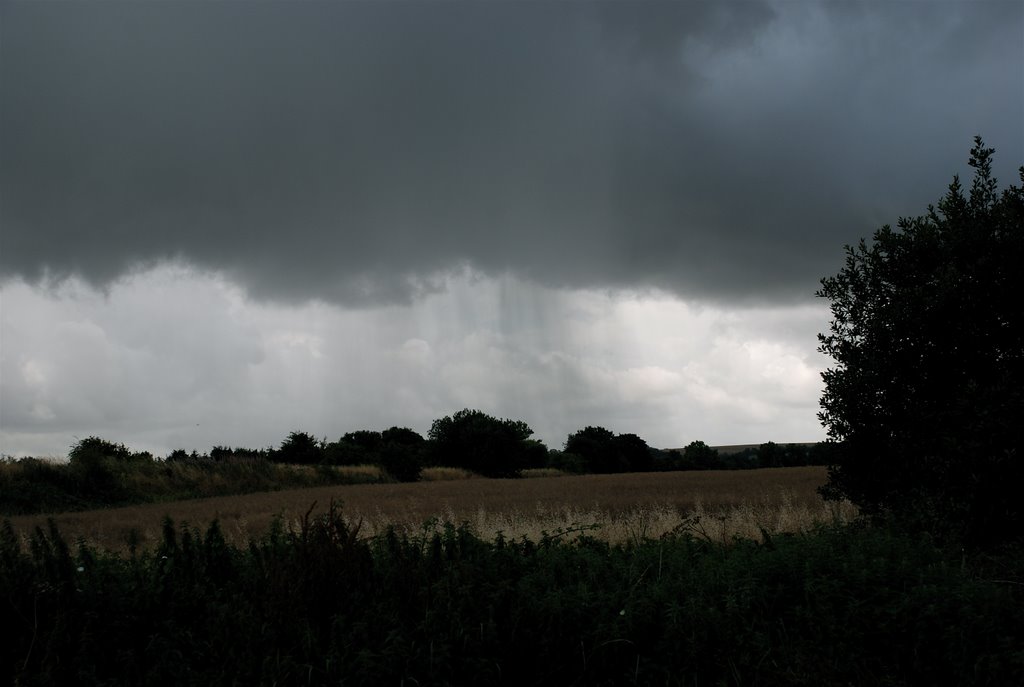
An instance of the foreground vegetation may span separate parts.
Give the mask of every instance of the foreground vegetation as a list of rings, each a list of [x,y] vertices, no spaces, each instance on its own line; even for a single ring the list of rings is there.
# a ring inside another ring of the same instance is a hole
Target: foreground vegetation
[[[788,685],[1019,684],[1024,677],[1024,569],[1020,552],[967,560],[934,547],[927,538],[898,536],[878,527],[823,528],[815,533],[718,543],[684,532],[615,546],[579,533],[551,533],[537,542],[499,538],[486,542],[462,526],[405,535],[390,531],[366,539],[333,508],[286,531],[279,525],[244,548],[227,544],[215,522],[203,533],[166,522],[158,548],[116,556],[84,546],[70,547],[55,529],[35,531],[26,546],[8,525],[0,535],[0,601],[6,621],[0,627],[0,682],[27,685],[60,684],[737,684]]]

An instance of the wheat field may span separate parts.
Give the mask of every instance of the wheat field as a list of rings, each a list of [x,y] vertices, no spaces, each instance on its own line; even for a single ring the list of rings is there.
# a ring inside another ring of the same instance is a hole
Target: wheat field
[[[273,520],[280,517],[286,529],[297,524],[305,513],[325,510],[332,501],[340,503],[347,521],[360,524],[360,533],[369,537],[392,526],[401,531],[414,532],[466,522],[479,536],[539,539],[547,534],[584,532],[616,544],[682,530],[717,541],[807,530],[819,523],[850,520],[856,511],[849,503],[824,503],[815,491],[826,479],[825,467],[800,467],[736,471],[701,471],[604,475],[538,476],[525,479],[467,479],[452,475],[412,484],[363,484],[308,488],[172,502],[52,515],[17,516],[9,519],[22,538],[52,518],[69,542],[84,541],[106,550],[123,551],[133,539],[143,548],[158,542],[164,517],[202,529],[217,518],[227,540],[240,545],[267,532]]]

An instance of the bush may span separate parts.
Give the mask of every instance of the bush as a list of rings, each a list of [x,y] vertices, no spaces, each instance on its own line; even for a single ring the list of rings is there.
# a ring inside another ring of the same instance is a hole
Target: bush
[[[71,471],[77,482],[76,489],[84,499],[104,504],[114,504],[123,501],[127,495],[118,477],[116,468],[135,459],[138,454],[133,454],[122,444],[116,444],[97,437],[89,437],[75,443],[69,452],[69,463]]]

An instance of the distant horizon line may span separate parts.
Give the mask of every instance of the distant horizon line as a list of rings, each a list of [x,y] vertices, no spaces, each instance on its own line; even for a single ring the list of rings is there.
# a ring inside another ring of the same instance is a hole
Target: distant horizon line
[[[781,446],[786,446],[790,445],[799,446],[812,446],[821,443],[825,440],[819,441],[791,442],[773,442],[769,441],[758,443],[721,445],[712,445],[708,447],[724,455],[740,452],[752,448],[757,448],[765,443],[774,443]],[[685,447],[667,448],[661,450],[670,451],[684,451]]]

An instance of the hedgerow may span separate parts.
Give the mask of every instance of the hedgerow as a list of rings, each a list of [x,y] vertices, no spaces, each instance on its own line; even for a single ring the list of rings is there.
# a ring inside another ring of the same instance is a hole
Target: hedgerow
[[[158,548],[120,556],[66,544],[54,526],[21,542],[8,524],[0,534],[0,682],[15,684],[332,684],[507,685],[700,684],[813,685],[1019,684],[1024,678],[1023,566],[1020,551],[968,561],[928,542],[868,527],[823,528],[812,534],[715,543],[684,533],[619,546],[596,540],[583,531],[550,533],[539,541],[477,538],[467,527],[424,528],[419,534],[364,537],[333,508],[287,532],[280,525],[242,549],[227,544],[215,522],[204,531],[166,521]]]

